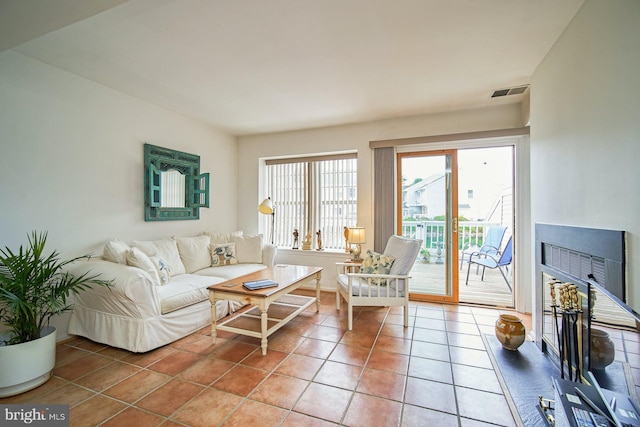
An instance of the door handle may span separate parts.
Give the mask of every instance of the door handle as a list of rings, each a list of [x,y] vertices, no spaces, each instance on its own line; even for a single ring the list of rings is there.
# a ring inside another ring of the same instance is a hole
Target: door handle
[[[452,220],[452,231],[453,233],[457,233],[458,231],[458,219],[459,218],[455,217]]]

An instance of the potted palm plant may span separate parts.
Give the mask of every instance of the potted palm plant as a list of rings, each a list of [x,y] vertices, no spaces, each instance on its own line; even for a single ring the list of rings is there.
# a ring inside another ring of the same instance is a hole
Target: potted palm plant
[[[0,398],[15,395],[39,386],[48,380],[55,364],[56,328],[49,325],[50,317],[69,311],[72,307],[68,300],[71,294],[95,285],[109,286],[110,282],[98,279],[98,275],[84,274],[75,277],[66,271],[66,266],[78,260],[90,257],[86,255],[67,260],[61,260],[58,252],[54,251],[47,255],[44,251],[47,237],[47,232],[36,233],[35,230],[28,238],[28,245],[22,246],[15,252],[6,247],[0,250],[0,364]]]

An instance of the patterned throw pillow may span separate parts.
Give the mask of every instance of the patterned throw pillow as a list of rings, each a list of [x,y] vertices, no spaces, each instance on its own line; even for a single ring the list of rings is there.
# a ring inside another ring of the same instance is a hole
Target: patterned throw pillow
[[[369,249],[361,264],[360,273],[367,274],[389,274],[395,258],[394,257],[377,253]],[[386,280],[382,279],[374,279],[372,283],[386,285]]]
[[[151,260],[156,268],[157,269],[160,281],[160,285],[164,285],[168,283],[170,279],[170,271],[168,265],[161,259],[157,257],[150,257]]]
[[[235,252],[235,243],[221,243],[219,244],[212,244],[209,246],[211,255],[212,265],[213,267],[217,267],[227,265],[239,264]]]

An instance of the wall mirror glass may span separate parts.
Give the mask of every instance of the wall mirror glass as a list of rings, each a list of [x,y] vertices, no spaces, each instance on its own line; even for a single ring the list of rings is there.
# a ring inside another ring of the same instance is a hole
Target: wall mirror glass
[[[144,144],[144,185],[145,221],[188,220],[199,219],[199,209],[203,207],[209,207],[209,173],[200,173],[200,156],[149,144]]]

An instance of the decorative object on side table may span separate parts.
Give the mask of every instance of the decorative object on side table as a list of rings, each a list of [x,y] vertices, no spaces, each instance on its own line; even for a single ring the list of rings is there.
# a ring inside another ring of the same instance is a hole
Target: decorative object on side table
[[[317,240],[317,246],[316,250],[318,251],[322,251],[324,250],[322,244],[321,230],[319,230],[316,232]]]
[[[361,244],[367,243],[366,242],[365,230],[364,227],[353,227],[349,229],[349,241],[350,245],[356,245],[356,249],[350,249],[350,253],[353,255],[352,258],[355,261],[360,261],[363,259],[360,257],[362,250]]]
[[[90,257],[86,255],[65,261],[61,260],[57,251],[44,255],[47,234],[34,232],[29,236],[27,247],[20,246],[17,253],[8,248],[0,249],[0,321],[7,330],[0,333],[0,398],[16,395],[35,388],[48,381],[55,364],[56,346],[56,329],[48,324],[51,317],[70,310],[72,306],[68,304],[67,299],[71,294],[95,285],[109,286],[111,282],[97,279],[99,275],[84,274],[79,276],[73,276],[66,271],[67,266],[75,261]]]
[[[296,250],[300,248],[298,248],[299,242],[299,232],[297,228],[293,231],[294,242],[293,243],[292,249]]]
[[[345,252],[348,253],[350,252],[349,235],[349,228],[346,226],[344,226],[344,232],[343,230],[345,242]]]
[[[506,314],[501,314],[495,324],[495,334],[504,349],[512,351],[515,351],[524,343],[525,339],[526,330],[520,318],[514,315]]]

